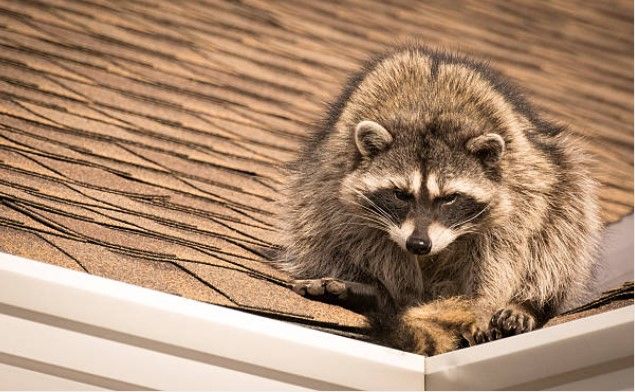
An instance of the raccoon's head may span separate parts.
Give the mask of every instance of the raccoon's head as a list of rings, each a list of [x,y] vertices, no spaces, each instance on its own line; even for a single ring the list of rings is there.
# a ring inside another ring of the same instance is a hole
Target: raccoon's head
[[[501,185],[500,163],[505,153],[505,140],[497,133],[463,132],[455,120],[449,123],[435,120],[414,129],[385,121],[385,126],[378,122],[366,120],[358,123],[352,134],[358,155],[358,163],[354,171],[344,178],[339,196],[354,212],[363,224],[383,231],[404,250],[416,255],[434,255],[445,249],[461,236],[483,231],[494,219],[499,222],[509,207],[509,202]]]

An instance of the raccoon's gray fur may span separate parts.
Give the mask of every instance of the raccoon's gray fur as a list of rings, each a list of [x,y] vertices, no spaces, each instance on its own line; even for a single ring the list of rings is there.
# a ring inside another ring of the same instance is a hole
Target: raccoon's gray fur
[[[587,157],[562,128],[540,118],[510,83],[488,66],[465,57],[432,50],[416,44],[396,48],[369,61],[358,74],[354,75],[322,124],[290,167],[289,181],[283,202],[281,267],[298,279],[295,290],[314,297],[326,296],[370,313],[389,344],[428,355],[455,349],[462,338],[472,344],[533,329],[550,316],[583,300],[590,283],[600,228],[595,184],[589,173]]]

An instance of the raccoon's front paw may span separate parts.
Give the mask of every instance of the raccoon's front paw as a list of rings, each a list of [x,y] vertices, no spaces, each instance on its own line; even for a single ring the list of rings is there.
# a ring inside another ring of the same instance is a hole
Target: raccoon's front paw
[[[502,336],[511,336],[531,331],[537,328],[537,322],[535,317],[520,307],[521,306],[511,305],[495,312],[490,321],[490,329],[497,329],[502,332]]]
[[[292,283],[292,290],[298,294],[304,296],[309,296],[316,297],[328,295],[334,296],[340,299],[346,299],[348,291],[346,283],[334,278],[322,278],[320,279],[297,280]]]

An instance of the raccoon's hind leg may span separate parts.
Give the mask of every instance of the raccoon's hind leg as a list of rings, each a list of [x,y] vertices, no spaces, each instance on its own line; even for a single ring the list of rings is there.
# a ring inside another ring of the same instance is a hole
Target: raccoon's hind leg
[[[466,344],[476,344],[474,336],[487,333],[479,329],[479,313],[476,309],[473,301],[460,297],[454,297],[412,307],[401,313],[393,323],[387,325],[380,333],[379,341],[394,347],[428,356],[436,355],[454,350]]]
[[[377,287],[370,284],[348,281],[332,278],[322,278],[318,279],[298,280],[292,282],[292,290],[297,293],[308,298],[319,300],[324,302],[337,304],[356,311],[366,312],[375,310],[379,304],[379,291]]]

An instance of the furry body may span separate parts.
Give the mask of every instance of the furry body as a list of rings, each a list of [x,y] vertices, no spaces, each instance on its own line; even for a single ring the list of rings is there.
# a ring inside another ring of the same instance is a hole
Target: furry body
[[[301,281],[296,291],[315,296],[331,293],[341,299],[374,297],[374,306],[360,309],[369,313],[387,344],[430,355],[455,349],[462,338],[472,344],[530,330],[547,318],[583,300],[590,281],[600,226],[594,183],[588,172],[586,156],[567,135],[567,130],[543,120],[502,76],[485,65],[461,56],[433,51],[418,45],[397,48],[371,60],[353,77],[290,169],[289,183],[284,196],[281,267]],[[333,279],[344,285],[333,291]],[[345,285],[354,282],[349,293]]]

